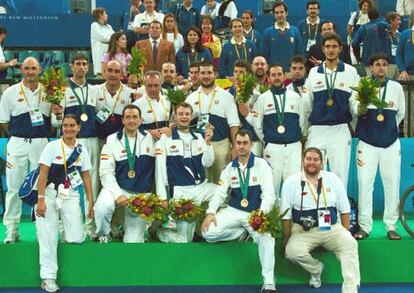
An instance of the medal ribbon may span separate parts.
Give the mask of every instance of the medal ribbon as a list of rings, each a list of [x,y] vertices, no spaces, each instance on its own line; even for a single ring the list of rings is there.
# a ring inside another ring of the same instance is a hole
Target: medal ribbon
[[[123,92],[123,85],[121,82],[120,88],[119,88],[117,97],[113,106],[112,109],[111,113],[114,114],[114,112],[118,102],[120,101],[122,90]],[[105,96],[105,91],[107,91],[107,90],[105,86],[103,86],[104,99],[106,95]],[[106,99],[105,100],[106,102]]]
[[[71,89],[75,96],[81,108],[82,115],[86,113],[86,107],[88,99],[88,87],[86,83],[86,100],[83,92],[83,87],[78,86],[71,80],[69,80],[69,84]],[[75,90],[75,86],[79,88],[80,88],[82,95],[82,101],[79,96],[76,92]]]
[[[212,99],[211,99],[206,113],[203,114],[207,114],[209,113],[216,96],[216,90],[214,90],[212,95]],[[200,90],[198,95],[199,111],[201,115],[202,113],[202,105],[201,96],[201,92]]]
[[[246,44],[244,43],[243,42],[242,47],[243,45],[242,56],[244,51],[244,58],[243,58],[246,62],[247,60],[247,53]],[[236,44],[234,44],[234,48],[236,52],[238,59],[242,59],[239,52],[238,47],[240,47]]]
[[[381,99],[383,101],[385,101],[387,88],[388,80],[386,80],[384,86],[384,88]],[[377,108],[380,115],[381,114],[383,113],[383,108]],[[381,89],[379,89],[378,92],[379,92],[379,96],[381,96],[380,91],[381,93]]]
[[[23,96],[24,99],[28,105],[29,109],[32,109],[30,104],[23,87],[23,81],[20,85],[20,92]],[[38,103],[40,107],[41,96],[41,93],[40,86],[38,86]]]
[[[310,185],[309,181],[305,182],[307,183],[309,189],[314,200],[317,205],[317,210],[319,207],[319,193],[317,198],[315,195],[313,186]],[[325,189],[323,184],[321,181],[322,188],[322,192],[324,200],[325,209],[327,209],[327,205]]]
[[[64,148],[64,141],[62,137],[61,142],[61,146],[63,161],[64,170],[65,174],[65,178],[67,179],[68,177],[68,173],[67,171],[68,169],[66,156]],[[78,160],[79,162],[80,157],[79,155],[78,157],[74,164],[77,164]],[[77,149],[73,150],[76,151],[76,150]]]
[[[327,72],[327,69],[325,65],[325,69],[324,72],[325,78],[328,94],[328,99],[333,99],[333,95],[335,83],[337,75],[337,70],[335,71],[334,76],[333,83],[332,80],[332,74],[330,74],[330,82],[332,83],[329,83],[328,76],[326,72]]]
[[[190,51],[187,56],[187,59],[188,67],[190,67],[191,63],[190,55],[193,55]],[[194,62],[196,62],[198,58],[198,52],[195,52],[195,55]]]
[[[159,128],[158,125],[158,121],[156,113],[152,105],[151,101],[147,96],[147,101],[152,112],[155,124],[156,124],[157,129]],[[164,112],[164,118],[168,123],[168,117],[167,112],[168,112],[163,101],[161,97],[160,96],[160,101],[162,105]]]
[[[238,169],[238,173],[240,185],[240,188],[242,193],[243,199],[247,199],[248,195],[249,182],[250,174],[250,168],[247,168],[247,174],[245,178],[244,173],[244,172],[242,173],[239,167]]]
[[[279,107],[279,104],[276,98],[276,96],[277,95],[273,94],[273,99],[275,107],[278,125],[283,125],[284,119],[285,110],[286,102],[286,90],[283,94],[283,100],[281,96],[282,95],[278,95],[279,100],[281,105],[281,107]]]
[[[128,166],[129,171],[133,171],[134,169],[136,158],[136,153],[137,141],[138,139],[136,134],[134,147],[133,152],[131,155],[131,150],[129,141],[128,137],[126,133],[124,133],[125,141],[125,146],[127,154]]]
[[[310,39],[315,40],[317,36],[318,32],[318,27],[319,23],[313,24],[309,23],[308,26],[308,39]],[[315,26],[313,25],[317,26],[315,27],[314,36],[315,37],[311,38],[311,27]]]

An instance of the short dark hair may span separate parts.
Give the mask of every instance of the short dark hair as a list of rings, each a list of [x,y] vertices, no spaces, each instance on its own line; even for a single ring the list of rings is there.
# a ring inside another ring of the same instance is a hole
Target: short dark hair
[[[307,60],[301,55],[295,55],[290,61],[290,65],[294,63],[300,63],[306,66],[307,62]]]
[[[384,60],[388,62],[386,63],[389,63],[389,59],[387,55],[388,54],[386,54],[382,52],[378,52],[380,53],[375,53],[370,56],[369,60],[369,64],[370,66],[374,65],[374,63],[378,60]]]
[[[126,105],[122,112],[122,117],[124,117],[126,110],[134,110],[134,109],[138,111],[139,112],[139,116],[141,119],[142,115],[141,117],[141,111],[139,107],[133,104],[129,104],[127,105]]]
[[[85,54],[81,53],[78,53],[76,54],[72,57],[71,64],[74,65],[76,61],[81,60],[86,60],[89,64],[89,60],[88,58]]]
[[[250,66],[245,60],[241,59],[237,59],[234,64],[233,68],[237,67],[241,67],[247,70],[246,71],[248,74],[250,71]]]
[[[367,13],[370,20],[374,20],[379,18],[379,13],[378,9],[374,6],[373,6],[369,8],[368,13]]]
[[[208,60],[203,60],[199,62],[198,65],[199,69],[201,67],[213,67],[214,70],[214,66],[213,63]]]
[[[283,74],[285,74],[285,70],[283,65],[279,63],[276,63],[269,65],[268,72],[269,75],[271,69],[273,68],[280,67],[282,70]]]
[[[318,9],[320,9],[320,5],[319,1],[315,0],[311,0],[307,2],[306,9],[309,9],[310,4],[311,5],[315,5],[315,3],[318,7]]]
[[[333,21],[327,20],[326,20],[322,22],[320,26],[320,31],[322,31],[323,24],[324,25],[330,23],[334,26],[333,27],[334,31],[336,31],[336,25]]]
[[[190,68],[197,67],[199,70],[200,62],[199,61],[195,61],[191,63],[189,67]]]
[[[73,114],[67,114],[63,117],[62,122],[62,124],[64,120],[67,119],[74,119],[77,125],[80,125],[81,123],[80,118],[77,116]]]
[[[249,137],[249,141],[252,142],[253,142],[253,136],[251,132],[249,130],[245,129],[239,129],[236,133],[235,137],[240,136],[245,137],[247,135]]]
[[[307,153],[312,152],[314,152],[318,154],[321,161],[323,161],[323,155],[320,149],[315,147],[308,147],[310,148],[306,148],[303,152],[303,156],[302,158],[304,159]]]
[[[180,107],[187,108],[191,109],[191,113],[193,113],[193,109],[191,105],[192,104],[190,104],[186,102],[182,102],[178,104],[177,104],[174,109],[174,113],[176,113],[178,108]]]
[[[154,21],[151,21],[149,26],[151,26],[153,24],[159,24],[161,29],[163,28],[163,27],[162,23],[157,20],[152,20]]]
[[[339,35],[338,35],[334,33],[330,34],[328,34],[324,37],[322,42],[322,46],[325,46],[325,43],[328,41],[333,40],[337,42],[340,47],[342,47],[342,41]]]
[[[400,14],[394,11],[390,11],[392,12],[388,12],[386,15],[386,19],[389,24],[390,22],[395,20],[396,18],[401,17]]]
[[[252,11],[250,10],[246,10],[244,11],[243,11],[242,15],[246,13],[247,14],[251,17],[253,21],[252,22],[252,26],[254,29],[254,15]]]
[[[273,4],[272,11],[274,13],[276,7],[283,6],[286,13],[287,11],[288,13],[288,8],[287,4],[283,3],[285,2],[279,1],[277,1]]]

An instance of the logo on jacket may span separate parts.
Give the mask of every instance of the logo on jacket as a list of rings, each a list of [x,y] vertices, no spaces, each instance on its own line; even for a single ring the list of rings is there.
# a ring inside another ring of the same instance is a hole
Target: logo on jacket
[[[74,98],[75,100],[75,96],[70,96],[69,99],[73,100]]]
[[[176,145],[173,145],[169,147],[172,149],[176,149]]]
[[[394,101],[389,101],[388,106],[389,107],[391,108],[394,107]]]
[[[290,43],[292,43],[292,45],[295,41],[293,37],[290,37]]]
[[[150,109],[148,109],[147,113],[152,113],[152,110]]]
[[[60,160],[63,158],[60,156],[56,156],[55,159]]]
[[[150,152],[150,148],[148,147],[146,147],[146,153],[149,153]]]
[[[232,180],[234,181],[238,179],[236,176],[232,176],[231,179]]]
[[[273,106],[273,104],[268,104],[267,106],[268,108],[272,108]]]
[[[104,98],[98,98],[99,101],[104,101]]]
[[[255,176],[252,177],[253,182],[257,182],[257,177]]]
[[[126,153],[127,152],[126,149],[124,149],[120,152],[122,153]]]
[[[25,100],[21,98],[16,101],[18,102],[23,102]]]
[[[290,105],[290,109],[293,110],[294,110],[294,105]]]

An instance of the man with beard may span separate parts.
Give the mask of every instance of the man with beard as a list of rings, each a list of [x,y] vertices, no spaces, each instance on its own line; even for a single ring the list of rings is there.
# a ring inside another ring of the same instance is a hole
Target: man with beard
[[[161,67],[162,91],[165,93],[169,89],[173,89],[177,80],[176,67],[174,63],[170,62],[164,62]]]
[[[356,131],[356,136],[360,139],[357,148],[358,187],[359,191],[358,223],[361,229],[354,235],[356,239],[363,239],[367,237],[372,229],[372,202],[374,183],[378,167],[379,166],[381,178],[384,185],[384,191],[385,207],[383,220],[387,231],[387,235],[390,240],[397,240],[401,239],[400,235],[396,232],[396,224],[398,217],[401,163],[401,149],[399,137],[399,130],[398,126],[404,117],[405,113],[405,100],[402,86],[397,82],[386,78],[388,62],[388,56],[383,53],[373,54],[369,62],[373,77],[383,82],[378,93],[378,98],[386,102],[388,106],[384,108],[378,108],[372,105],[369,106],[367,112],[364,114],[359,113],[359,103],[354,104],[353,111],[359,115]]]
[[[306,59],[302,56],[297,55],[292,58],[290,64],[290,71],[292,75],[292,81],[287,87],[287,89],[292,90],[299,94],[301,97],[308,92],[305,86],[306,66]]]
[[[210,201],[209,206],[206,212],[207,215],[203,222],[201,227],[204,238],[209,242],[213,242],[239,240],[243,239],[247,231],[258,246],[259,256],[262,269],[263,282],[264,284],[261,292],[266,293],[276,292],[274,274],[274,267],[275,263],[274,254],[274,245],[275,241],[269,233],[259,233],[253,229],[249,222],[249,218],[250,214],[253,210],[260,209],[265,213],[269,212],[275,203],[275,199],[271,176],[272,169],[264,159],[255,156],[251,153],[252,143],[251,133],[243,129],[238,131],[235,137],[235,142],[237,157],[227,165],[221,174],[219,185],[214,196]],[[229,197],[228,207],[219,209],[226,201]]]
[[[334,33],[326,36],[322,44],[323,51],[326,59],[320,66],[312,68],[309,74],[306,84],[309,93],[304,100],[305,119],[310,112],[309,120],[310,126],[308,130],[308,136],[306,147],[316,147],[321,150],[324,155],[325,161],[324,163],[329,162],[330,169],[342,179],[345,187],[347,186],[351,146],[351,133],[349,127],[352,117],[349,104],[350,104],[351,96],[356,94],[350,87],[357,87],[359,82],[359,77],[355,68],[339,60],[339,56],[342,48],[342,43],[340,37]]]
[[[275,190],[276,198],[279,199],[280,189],[281,183],[290,175],[300,171],[301,167],[301,156],[302,146],[300,141],[302,136],[302,129],[304,122],[304,118],[302,110],[302,103],[300,95],[293,91],[286,89],[284,85],[285,78],[285,73],[281,64],[270,65],[269,72],[269,77],[272,83],[271,88],[260,96],[256,104],[256,116],[255,130],[259,137],[264,143],[263,158],[272,166],[273,183]]]
[[[268,65],[268,64],[265,57],[261,56],[256,56],[252,61],[251,65],[251,69],[253,73],[256,77],[258,85],[267,85],[268,81],[267,77]]]
[[[220,173],[225,166],[229,155],[233,156],[235,153],[235,135],[239,128],[240,122],[238,117],[237,108],[233,96],[229,93],[215,84],[215,74],[213,64],[208,61],[202,61],[199,66],[199,72],[201,83],[199,89],[188,96],[186,102],[192,106],[194,113],[194,118],[193,123],[197,123],[197,128],[203,132],[208,123],[214,127],[214,134],[211,140],[214,150],[215,163],[208,169],[208,175],[209,181],[214,183],[219,180]],[[230,153],[230,142],[233,148]]]
[[[284,183],[282,191],[281,211],[289,210],[283,218],[283,227],[285,250],[285,256],[294,263],[298,264],[311,274],[309,285],[315,288],[321,287],[321,275],[325,265],[313,257],[310,253],[315,247],[322,246],[326,249],[335,253],[341,263],[343,280],[342,293],[356,293],[360,282],[359,260],[358,253],[358,244],[348,230],[350,222],[350,206],[344,186],[340,179],[333,172],[321,171],[323,163],[322,152],[316,148],[309,148],[304,151],[303,160],[303,171],[290,176]],[[340,224],[337,217],[338,211],[340,215]]]
[[[156,145],[156,186],[157,194],[166,201],[168,198],[167,186],[168,187],[170,198],[177,199],[186,199],[193,200],[195,204],[199,205],[204,202],[209,200],[214,194],[216,185],[207,182],[204,168],[210,167],[214,161],[214,151],[210,141],[214,133],[211,128],[206,130],[204,139],[200,133],[194,133],[190,128],[190,124],[192,120],[192,106],[184,102],[177,105],[174,115],[176,126],[172,131],[172,135],[170,138],[163,134]],[[191,242],[197,224],[185,221],[176,221],[176,229],[166,229],[162,228],[157,231],[157,236],[162,242],[183,243]]]
[[[297,27],[302,37],[304,47],[308,53],[310,47],[318,42],[320,42],[322,38],[319,30],[320,24],[324,21],[319,18],[320,6],[320,2],[316,0],[312,0],[307,2],[306,6],[307,10],[307,18],[302,20],[298,22]]]

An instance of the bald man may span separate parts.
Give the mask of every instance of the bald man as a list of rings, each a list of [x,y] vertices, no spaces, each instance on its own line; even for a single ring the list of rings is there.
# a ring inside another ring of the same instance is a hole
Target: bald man
[[[6,236],[3,243],[13,243],[17,241],[18,237],[18,227],[20,220],[22,208],[22,202],[18,197],[18,192],[26,174],[28,169],[32,170],[37,166],[40,155],[50,136],[52,104],[43,101],[42,97],[41,86],[38,81],[38,77],[41,71],[40,63],[34,58],[30,57],[25,59],[20,68],[24,78],[21,82],[7,88],[2,97],[0,103],[0,125],[10,136],[7,146],[7,157],[6,180],[8,188],[5,205],[5,212],[3,222],[6,227]],[[58,113],[58,108],[54,107],[54,113]]]

